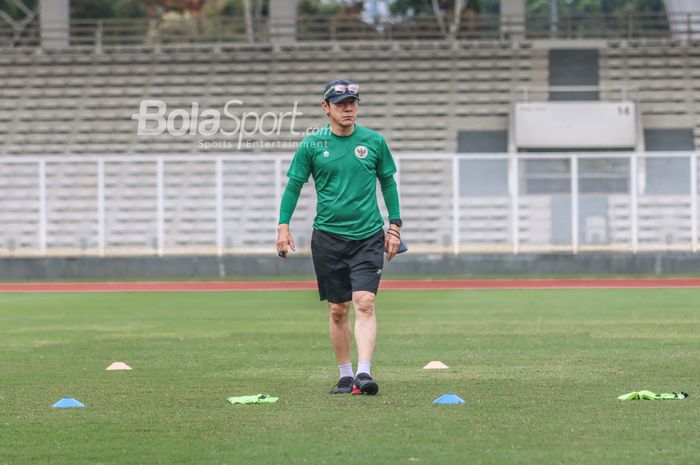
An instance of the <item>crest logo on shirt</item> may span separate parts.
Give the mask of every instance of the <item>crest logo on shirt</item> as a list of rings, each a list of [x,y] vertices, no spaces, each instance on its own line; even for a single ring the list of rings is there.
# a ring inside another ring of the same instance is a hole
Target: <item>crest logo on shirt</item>
[[[363,159],[367,157],[368,153],[368,149],[364,146],[360,145],[355,148],[355,154],[358,158]]]
[[[323,153],[323,157],[326,158],[328,158],[330,155],[329,151],[324,151]]]

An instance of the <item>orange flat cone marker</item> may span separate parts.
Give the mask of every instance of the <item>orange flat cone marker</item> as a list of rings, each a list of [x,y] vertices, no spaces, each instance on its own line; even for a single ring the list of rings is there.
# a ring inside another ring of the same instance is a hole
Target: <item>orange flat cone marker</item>
[[[129,370],[133,369],[132,368],[126,364],[122,362],[115,362],[111,364],[104,370],[108,371]]]
[[[432,361],[423,367],[423,369],[445,369],[449,368],[449,367],[440,361]]]

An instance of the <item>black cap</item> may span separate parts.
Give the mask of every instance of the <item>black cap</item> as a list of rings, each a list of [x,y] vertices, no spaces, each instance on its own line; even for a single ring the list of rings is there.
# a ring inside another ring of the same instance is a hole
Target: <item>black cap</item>
[[[354,98],[360,100],[359,96],[359,92],[355,93],[350,93],[346,90],[345,92],[341,93],[336,93],[333,87],[340,84],[345,85],[355,84],[353,81],[347,80],[339,79],[341,80],[334,80],[327,84],[324,89],[323,96],[323,100],[332,103],[338,103],[349,98]]]

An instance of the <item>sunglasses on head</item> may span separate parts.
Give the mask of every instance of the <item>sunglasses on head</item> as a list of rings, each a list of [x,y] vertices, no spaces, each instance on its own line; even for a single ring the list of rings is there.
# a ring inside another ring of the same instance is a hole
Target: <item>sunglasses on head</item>
[[[328,89],[324,95],[324,98],[328,98],[329,94],[332,93],[339,94],[343,94],[347,93],[352,95],[359,94],[359,84],[351,83],[353,84],[337,84],[332,87]]]

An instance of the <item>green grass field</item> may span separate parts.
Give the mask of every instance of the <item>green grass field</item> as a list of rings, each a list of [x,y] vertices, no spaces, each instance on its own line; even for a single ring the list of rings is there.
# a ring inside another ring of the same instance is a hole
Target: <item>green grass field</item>
[[[382,292],[378,297],[379,337],[373,372],[381,387],[376,397],[327,395],[338,374],[327,333],[326,309],[313,292],[257,292],[193,294],[0,294],[0,464],[414,464],[696,464],[700,455],[699,422],[700,290],[576,290],[518,291]],[[616,401],[618,395],[638,389],[690,392],[690,398],[680,401]],[[233,406],[224,401],[229,396],[268,393],[281,397],[277,404]],[[83,409],[52,410],[51,405],[62,397],[75,397],[89,406]],[[431,401],[447,392],[457,393],[468,402],[460,406],[436,406]],[[425,371],[420,368],[430,360],[441,360],[451,367],[444,371]],[[129,372],[104,372],[112,361],[123,361],[135,368]]]

